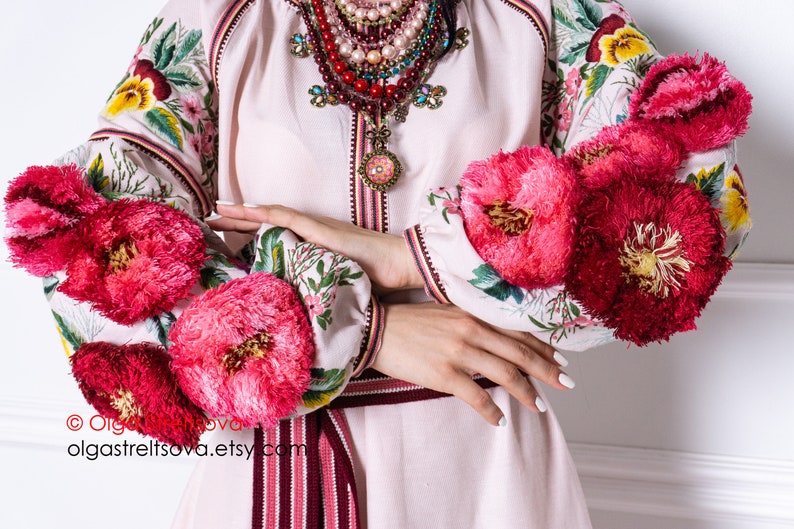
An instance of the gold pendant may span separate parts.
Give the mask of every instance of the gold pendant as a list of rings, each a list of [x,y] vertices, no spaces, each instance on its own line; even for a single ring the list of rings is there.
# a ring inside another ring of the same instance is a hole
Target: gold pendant
[[[395,184],[403,172],[402,164],[395,154],[385,148],[390,132],[386,125],[382,125],[376,130],[370,131],[366,134],[373,146],[373,150],[365,155],[358,167],[357,172],[359,176],[368,187],[381,192],[385,192]]]

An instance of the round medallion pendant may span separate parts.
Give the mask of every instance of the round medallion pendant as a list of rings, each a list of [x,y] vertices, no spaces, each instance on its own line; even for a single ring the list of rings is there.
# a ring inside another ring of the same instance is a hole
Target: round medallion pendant
[[[364,156],[357,170],[359,176],[368,187],[382,192],[387,190],[394,185],[402,174],[402,167],[401,163],[395,154],[385,149],[381,149],[369,153]]]

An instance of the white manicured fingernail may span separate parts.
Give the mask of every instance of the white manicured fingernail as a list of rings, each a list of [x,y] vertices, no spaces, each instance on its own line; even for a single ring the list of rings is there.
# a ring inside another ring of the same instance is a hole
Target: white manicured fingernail
[[[257,204],[247,203],[243,203],[243,206],[249,208],[256,208],[260,206]]]
[[[558,378],[559,382],[564,386],[570,389],[574,388],[576,384],[575,383],[571,377],[564,373],[561,373]]]
[[[505,416],[502,416],[499,421],[498,424],[500,427],[506,427],[507,423],[507,420]]]
[[[217,220],[223,217],[221,215],[217,213],[214,213],[204,218],[204,221],[207,222]]]
[[[559,351],[555,351],[554,355],[553,356],[554,359],[559,365],[563,367],[568,366],[569,362]]]
[[[542,413],[547,411],[547,406],[540,396],[537,396],[535,400],[535,404],[537,409]]]
[[[217,200],[216,203],[217,205],[230,206],[236,205],[234,204],[236,203],[229,201],[221,200]]]

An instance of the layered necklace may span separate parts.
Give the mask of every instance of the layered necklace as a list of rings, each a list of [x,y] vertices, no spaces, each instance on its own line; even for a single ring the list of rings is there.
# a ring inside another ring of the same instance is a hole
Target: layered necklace
[[[308,31],[306,35],[295,34],[291,40],[292,54],[299,57],[313,55],[325,86],[316,85],[309,90],[314,106],[345,104],[355,111],[365,115],[372,128],[366,135],[372,149],[362,159],[355,171],[366,185],[378,191],[385,191],[395,184],[402,173],[402,164],[396,155],[387,148],[390,131],[389,118],[405,122],[409,103],[436,109],[447,89],[423,84],[449,38],[455,38],[445,33],[439,0],[308,0],[299,6]]]

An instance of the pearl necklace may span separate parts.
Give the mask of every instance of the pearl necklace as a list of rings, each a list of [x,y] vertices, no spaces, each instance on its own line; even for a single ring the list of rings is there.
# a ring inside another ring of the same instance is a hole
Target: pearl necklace
[[[367,24],[354,12],[355,25],[347,17],[351,4],[363,10],[363,6],[349,0],[340,8],[341,0],[307,0],[301,6],[301,12],[308,31],[308,40],[313,43],[314,59],[326,85],[326,91],[340,103],[348,105],[354,112],[363,112],[376,129],[366,135],[372,149],[363,159],[356,172],[368,186],[379,191],[385,191],[395,184],[402,172],[402,165],[397,156],[386,148],[391,132],[388,127],[389,117],[399,109],[405,114],[404,105],[409,95],[428,76],[438,54],[443,25],[438,0],[391,0],[389,13],[378,10],[378,17],[371,21],[367,12]],[[400,14],[395,14],[395,5]]]

